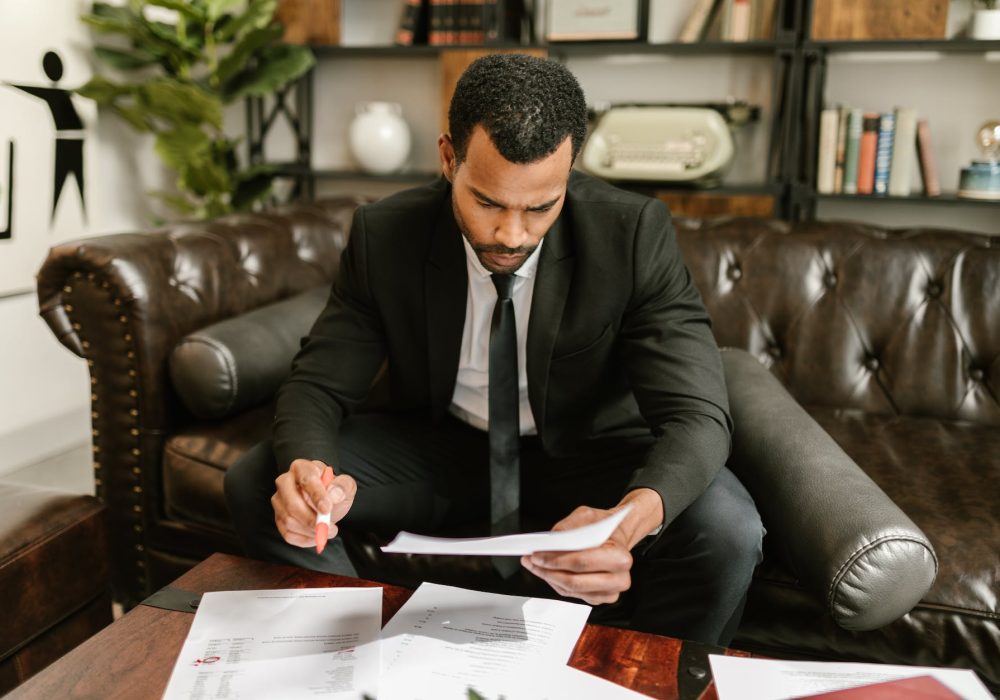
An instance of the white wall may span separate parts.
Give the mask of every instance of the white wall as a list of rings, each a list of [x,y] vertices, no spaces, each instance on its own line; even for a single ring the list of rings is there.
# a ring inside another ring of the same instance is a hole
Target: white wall
[[[13,238],[0,241],[0,452],[0,475],[89,441],[89,384],[86,363],[61,346],[39,317],[33,279],[50,246],[85,235],[139,228],[152,218],[144,191],[162,187],[162,174],[146,139],[139,139],[114,117],[97,119],[97,111],[90,101],[74,96],[72,100],[86,127],[83,133],[86,211],[85,217],[74,178],[65,184],[55,218],[51,218],[55,132],[52,118],[46,103],[5,85],[0,86],[0,202],[5,203],[9,185],[6,178],[8,139],[16,142]],[[78,18],[85,8],[83,0],[0,0],[0,82],[46,87],[51,85],[41,66],[43,54],[54,49],[62,59],[65,72],[57,87],[72,88],[83,84],[91,75],[91,37]]]

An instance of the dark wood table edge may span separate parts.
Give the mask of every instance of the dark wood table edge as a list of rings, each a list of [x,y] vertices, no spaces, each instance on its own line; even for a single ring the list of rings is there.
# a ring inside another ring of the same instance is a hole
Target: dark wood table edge
[[[205,592],[275,588],[376,587],[383,588],[383,626],[413,594],[412,590],[396,585],[324,573],[216,552],[170,584],[177,607],[161,607],[155,593],[149,603],[137,607],[4,697],[9,698],[106,698],[161,697],[192,620],[197,600]],[[750,657],[750,653],[699,644],[653,634],[587,623],[576,645],[568,665],[655,698],[690,700],[715,700],[715,694],[707,655],[711,653]],[[114,685],[114,677],[98,678],[94,669],[106,668],[112,672],[115,665],[143,680],[143,692]],[[118,639],[127,632],[142,641],[145,626],[165,627],[159,636],[171,641],[138,650]],[[143,664],[152,666],[148,673],[140,671]],[[122,659],[121,654],[135,658]]]

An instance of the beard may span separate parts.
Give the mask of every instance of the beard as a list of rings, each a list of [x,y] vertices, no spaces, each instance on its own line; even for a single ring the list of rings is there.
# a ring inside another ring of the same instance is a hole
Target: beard
[[[478,243],[474,238],[465,223],[453,198],[452,203],[453,213],[458,229],[469,243],[481,265],[489,272],[500,274],[511,274],[520,268],[527,260],[537,247],[537,244],[533,246],[522,246],[515,248],[511,248],[498,244],[488,244]],[[519,259],[509,263],[495,260],[492,256],[519,256]]]

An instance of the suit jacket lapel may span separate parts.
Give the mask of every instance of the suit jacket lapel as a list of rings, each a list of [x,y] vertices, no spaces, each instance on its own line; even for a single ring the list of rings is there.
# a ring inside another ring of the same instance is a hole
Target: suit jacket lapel
[[[526,355],[529,400],[539,436],[543,434],[550,363],[572,277],[572,244],[566,223],[567,213],[566,208],[544,239],[537,270],[528,327]]]
[[[451,401],[457,373],[466,310],[468,282],[464,249],[452,210],[449,190],[443,201],[425,265],[425,287],[431,408],[433,419],[440,420]]]

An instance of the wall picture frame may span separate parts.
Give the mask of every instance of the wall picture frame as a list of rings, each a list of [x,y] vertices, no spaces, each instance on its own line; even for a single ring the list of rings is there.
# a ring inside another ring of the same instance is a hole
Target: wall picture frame
[[[547,0],[547,6],[545,40],[551,42],[592,41],[645,41],[647,33],[648,0]]]

